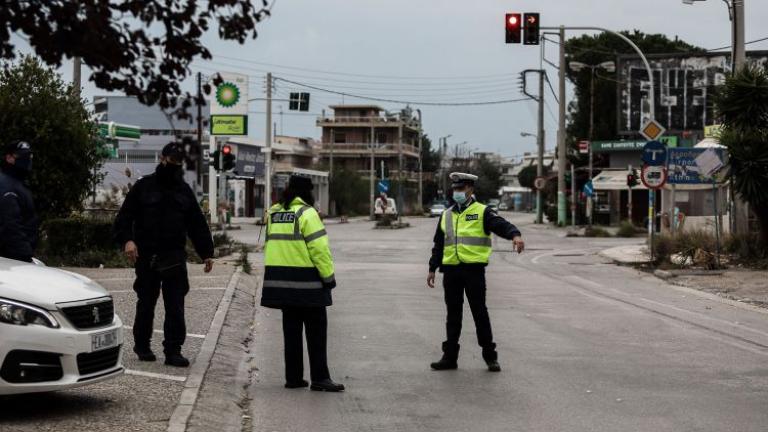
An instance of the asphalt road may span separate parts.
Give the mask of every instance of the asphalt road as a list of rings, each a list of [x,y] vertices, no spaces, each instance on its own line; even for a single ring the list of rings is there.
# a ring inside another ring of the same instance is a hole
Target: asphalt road
[[[436,219],[410,219],[413,227],[400,230],[373,230],[370,222],[327,225],[336,261],[339,285],[335,292],[335,305],[329,310],[329,355],[332,376],[349,387],[343,395],[284,389],[280,311],[257,308],[253,348],[256,371],[250,390],[253,431],[676,431],[765,431],[768,423],[768,319],[767,313],[670,285],[649,275],[609,263],[595,254],[601,249],[643,240],[564,238],[563,231],[528,224],[531,215],[514,216],[524,234],[528,250],[520,256],[511,252],[511,243],[496,238],[494,255],[488,271],[488,303],[503,370],[499,375],[485,371],[467,304],[458,371],[432,372],[428,364],[440,357],[439,345],[444,338],[444,307],[441,288],[426,288],[427,263]],[[259,231],[251,229],[234,234],[241,239],[255,243]]]

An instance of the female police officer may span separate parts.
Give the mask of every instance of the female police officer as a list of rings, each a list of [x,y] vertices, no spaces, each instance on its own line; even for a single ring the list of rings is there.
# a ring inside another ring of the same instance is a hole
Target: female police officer
[[[334,268],[327,235],[318,213],[313,207],[312,184],[309,178],[294,175],[290,177],[288,186],[281,201],[269,210],[265,251],[265,270],[261,306],[281,309],[283,313],[283,324],[286,378],[285,388],[300,388],[310,386],[303,378],[303,343],[302,332],[305,328],[310,364],[311,390],[320,391],[339,392],[344,390],[344,386],[331,381],[327,363],[327,322],[326,307],[332,304],[331,289],[335,287]]]

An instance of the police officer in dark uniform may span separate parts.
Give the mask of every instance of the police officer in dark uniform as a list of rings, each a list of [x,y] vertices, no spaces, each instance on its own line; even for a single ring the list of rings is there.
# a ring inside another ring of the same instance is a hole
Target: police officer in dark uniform
[[[138,180],[128,193],[115,221],[114,228],[116,241],[135,264],[136,279],[134,285],[138,298],[133,330],[134,340],[134,351],[141,361],[155,361],[156,357],[150,348],[155,306],[162,291],[165,310],[164,343],[165,364],[180,367],[189,367],[189,362],[180,352],[186,336],[184,312],[184,299],[189,290],[185,248],[187,236],[191,239],[196,252],[205,263],[205,273],[212,270],[214,249],[210,229],[193,192],[183,178],[184,149],[179,143],[171,143],[163,147],[161,161],[154,173]]]
[[[4,146],[0,163],[0,257],[28,262],[32,262],[37,241],[38,221],[35,211],[32,195],[25,183],[32,170],[32,153],[30,145],[23,141],[13,141]]]
[[[440,361],[431,364],[431,368],[435,370],[456,369],[460,345],[459,340],[461,331],[464,295],[466,294],[475,323],[478,341],[489,371],[496,372],[501,370],[492,333],[490,320],[486,305],[486,289],[485,270],[492,252],[491,233],[513,242],[518,253],[523,252],[524,246],[520,231],[490,208],[476,201],[473,196],[474,186],[477,176],[464,173],[451,173],[454,204],[442,213],[434,238],[434,245],[430,261],[427,283],[430,288],[434,288],[435,272],[438,268],[443,273],[444,297],[447,308],[446,330],[448,339],[442,344],[443,355]]]

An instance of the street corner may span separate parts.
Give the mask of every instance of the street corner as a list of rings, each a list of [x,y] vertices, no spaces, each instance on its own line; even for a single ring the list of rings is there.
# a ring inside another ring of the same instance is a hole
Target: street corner
[[[642,244],[637,244],[633,245],[626,245],[618,246],[602,250],[598,253],[600,256],[608,259],[619,265],[625,265],[630,266],[650,263],[651,261],[647,245]]]

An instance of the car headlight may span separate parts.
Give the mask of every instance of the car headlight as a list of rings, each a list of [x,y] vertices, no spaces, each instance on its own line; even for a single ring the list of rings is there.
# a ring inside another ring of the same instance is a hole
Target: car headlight
[[[53,316],[45,310],[37,307],[5,299],[0,298],[0,323],[25,326],[28,325],[39,325],[51,328],[59,328],[59,324]]]

